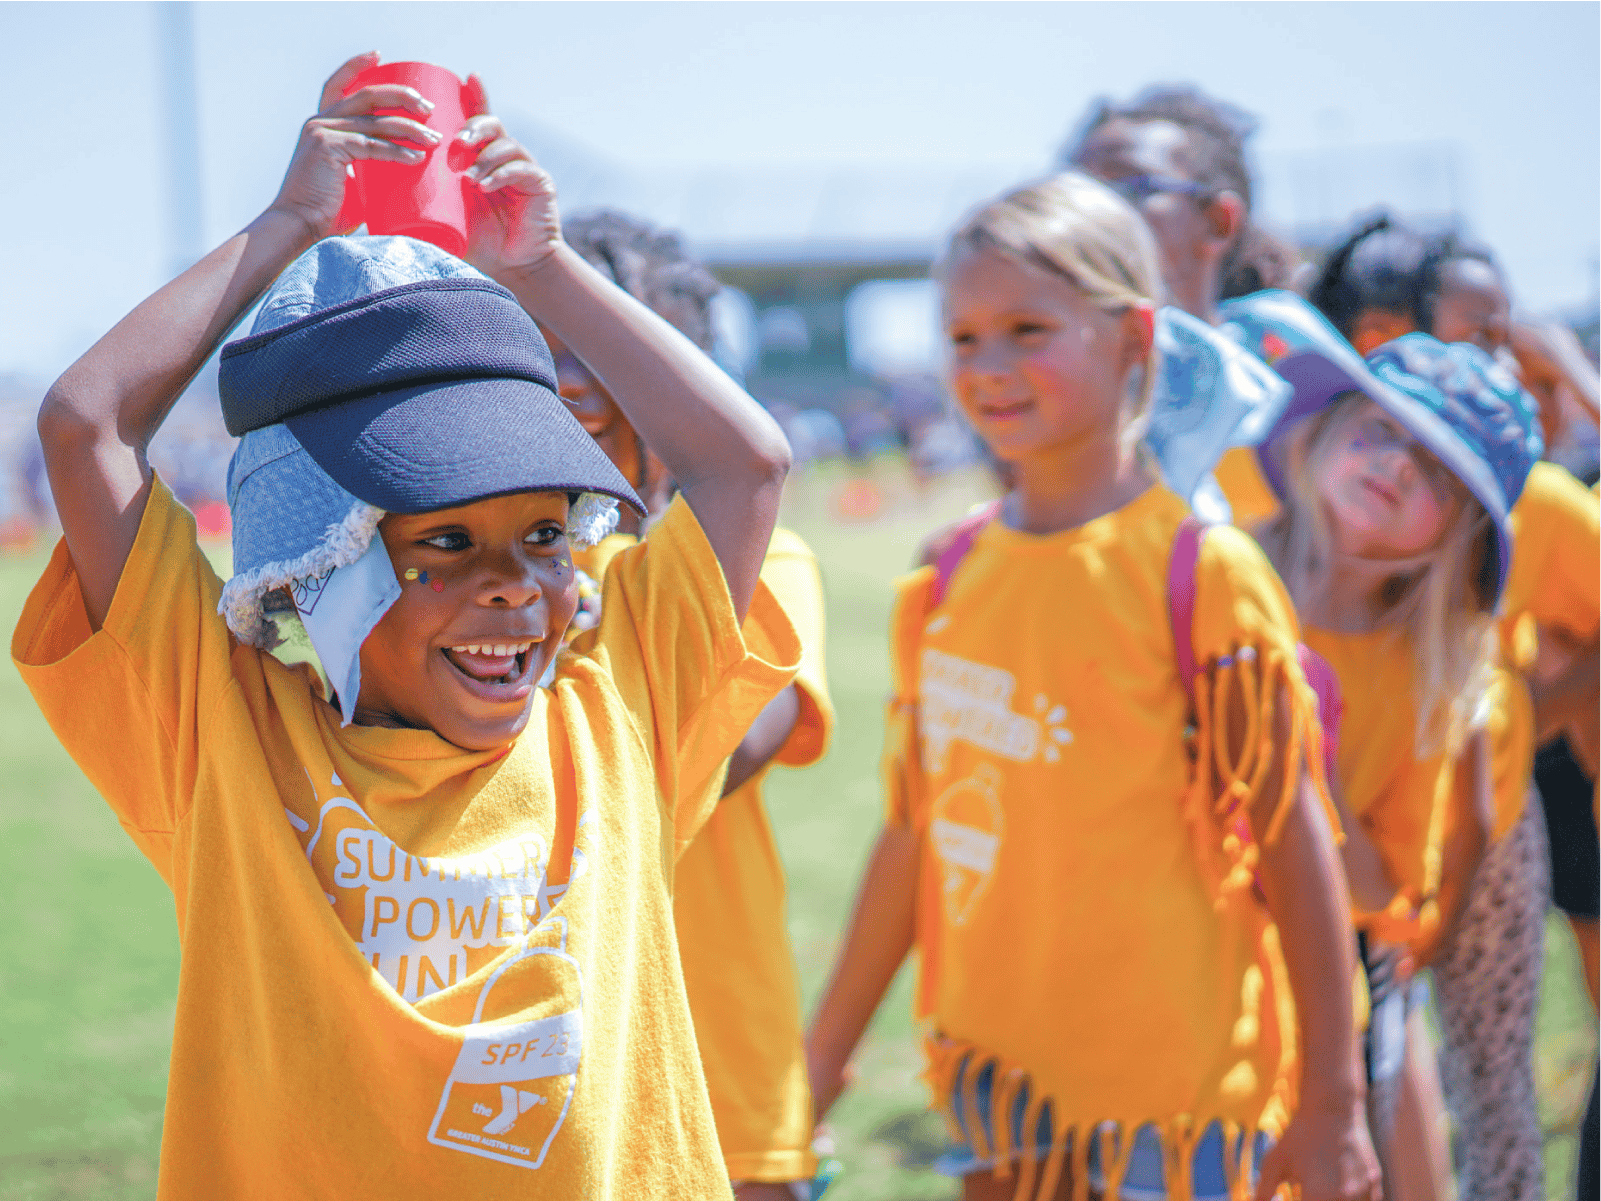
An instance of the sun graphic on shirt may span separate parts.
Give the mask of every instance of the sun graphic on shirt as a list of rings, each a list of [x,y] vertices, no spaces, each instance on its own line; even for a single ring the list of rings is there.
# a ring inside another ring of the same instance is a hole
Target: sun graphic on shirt
[[[1041,754],[1047,763],[1057,763],[1061,757],[1060,747],[1071,745],[1075,737],[1066,724],[1068,717],[1067,707],[1060,704],[1053,706],[1042,692],[1034,698],[1033,706],[1036,718],[1046,726],[1046,740]]]

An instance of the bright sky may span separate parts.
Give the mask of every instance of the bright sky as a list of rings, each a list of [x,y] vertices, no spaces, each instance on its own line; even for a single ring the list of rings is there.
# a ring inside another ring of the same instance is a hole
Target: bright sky
[[[1593,298],[1597,249],[1600,7],[1592,3],[910,3],[610,3],[446,4],[200,3],[195,10],[206,243],[215,243],[269,202],[303,119],[311,114],[323,79],[348,55],[369,48],[482,74],[499,110],[532,118],[632,169],[701,167],[725,171],[795,162],[813,167],[1015,165],[1019,176],[1040,171],[1094,96],[1125,97],[1150,81],[1189,80],[1261,116],[1256,148],[1264,162],[1318,148],[1446,140],[1458,147],[1463,211],[1506,264],[1519,300],[1533,311],[1572,305]],[[6,273],[0,283],[0,370],[48,379],[162,280],[167,257],[154,11],[151,4],[0,3],[0,78],[6,78],[13,149],[0,203]]]

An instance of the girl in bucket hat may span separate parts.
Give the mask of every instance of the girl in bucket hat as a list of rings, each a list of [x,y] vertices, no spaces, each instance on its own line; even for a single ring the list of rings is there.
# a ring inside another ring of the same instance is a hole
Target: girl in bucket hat
[[[1532,1145],[1534,1170],[1540,1162],[1531,1078],[1532,1022],[1541,955],[1542,891],[1531,873],[1542,855],[1535,826],[1527,837],[1500,830],[1492,800],[1517,771],[1518,748],[1504,727],[1517,717],[1505,674],[1496,669],[1495,612],[1512,564],[1511,513],[1541,447],[1532,403],[1514,379],[1479,349],[1412,333],[1383,345],[1366,362],[1295,298],[1269,292],[1225,304],[1225,314],[1297,390],[1284,419],[1260,449],[1263,471],[1283,501],[1282,513],[1257,531],[1307,621],[1306,641],[1335,666],[1347,695],[1338,773],[1348,811],[1346,861],[1359,921],[1371,944],[1403,947],[1412,967],[1433,964],[1446,1016],[1448,1059],[1476,1044],[1475,1061],[1494,1061],[1495,1122],[1481,1105],[1468,1112],[1469,1170],[1463,1183],[1473,1196],[1529,1196],[1521,1147]],[[1448,996],[1457,949],[1494,943],[1493,957],[1529,986],[1495,991],[1499,1015],[1488,1030],[1486,1005],[1463,1012]],[[1489,879],[1498,891],[1523,898],[1487,942],[1472,900]],[[1376,1000],[1375,1029],[1385,1024],[1385,1001]]]
[[[599,276],[562,242],[551,183],[491,115],[474,116],[456,136],[484,202],[465,264],[405,239],[330,239],[351,160],[416,161],[443,141],[420,124],[428,103],[404,86],[342,90],[376,55],[361,55],[335,73],[305,128],[277,199],[254,223],[137,308],[60,379],[41,408],[40,431],[66,536],[18,623],[12,655],[57,733],[174,891],[183,955],[161,1161],[162,1197],[728,1196],[681,978],[672,923],[672,864],[716,800],[726,757],[794,670],[800,651],[788,620],[758,579],[789,455],[776,425],[720,371],[662,320]],[[615,505],[640,502],[564,406],[533,312],[587,361],[677,478],[682,492],[644,545],[613,564],[604,619],[578,646],[556,656],[577,601],[569,547],[604,533]],[[237,533],[235,578],[224,585],[196,548],[193,522],[149,469],[143,450],[183,385],[264,290],[255,331],[227,349],[220,379],[229,427],[243,435],[229,478]],[[333,689],[271,657],[270,596],[305,624]],[[554,660],[553,686],[534,686]]]

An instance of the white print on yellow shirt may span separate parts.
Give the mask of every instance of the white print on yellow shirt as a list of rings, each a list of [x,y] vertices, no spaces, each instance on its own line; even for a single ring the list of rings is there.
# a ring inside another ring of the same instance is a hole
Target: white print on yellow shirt
[[[539,1168],[565,1119],[575,1087],[582,1046],[582,1006],[581,975],[578,962],[566,953],[567,922],[557,915],[537,933],[559,930],[558,946],[527,946],[511,955],[492,972],[481,990],[472,1024],[462,1028],[463,1045],[444,1089],[427,1138],[436,1145],[531,1169]],[[540,996],[540,1010],[557,1010],[529,1020],[480,1021],[492,992],[508,975],[521,976],[518,994]]]
[[[950,743],[960,739],[982,750],[1025,764],[1039,756],[1046,763],[1058,763],[1061,758],[1060,747],[1072,744],[1074,734],[1065,726],[1068,714],[1064,705],[1052,705],[1042,693],[1034,698],[1034,717],[1013,712],[1011,706],[1017,680],[1009,671],[963,659],[931,648],[924,648],[921,658],[919,684],[919,733],[924,770],[932,774],[943,770]]]
[[[413,1003],[459,981],[519,940],[547,915],[567,889],[567,884],[550,885],[547,876],[549,848],[537,833],[527,832],[512,840],[460,858],[411,855],[388,838],[350,796],[335,796],[323,802],[304,848],[329,900],[370,964],[402,998]],[[570,879],[578,879],[588,866],[584,851],[574,848]],[[305,838],[309,826],[290,813],[290,820]],[[330,783],[343,787],[336,774]],[[594,819],[586,813],[582,826]]]
[[[991,881],[1004,831],[1004,817],[999,797],[1003,774],[992,763],[981,764],[972,775],[951,785],[933,804],[930,825],[931,842],[942,867],[941,891],[947,920],[954,926],[963,926]]]

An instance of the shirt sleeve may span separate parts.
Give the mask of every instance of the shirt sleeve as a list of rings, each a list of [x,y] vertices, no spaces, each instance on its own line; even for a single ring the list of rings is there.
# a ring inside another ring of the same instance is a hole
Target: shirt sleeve
[[[652,751],[658,788],[680,852],[715,805],[725,764],[761,710],[793,678],[803,653],[792,623],[765,583],[759,583],[743,626],[738,623],[721,567],[689,505],[679,496],[642,543],[617,555],[606,571],[600,625],[573,644],[574,653],[591,658],[608,673]]]
[[[1265,755],[1281,753],[1272,736],[1273,697],[1281,685],[1287,686],[1291,715],[1290,745],[1282,751],[1304,766],[1324,806],[1325,814],[1338,839],[1343,831],[1328,791],[1317,695],[1306,679],[1299,651],[1299,627],[1294,607],[1282,582],[1255,541],[1233,526],[1214,526],[1207,531],[1198,561],[1193,636],[1196,663],[1202,668],[1195,685],[1198,745],[1222,792],[1233,792],[1236,804],[1221,808],[1225,812],[1255,798]],[[1280,796],[1263,798],[1273,812],[1268,837],[1273,839],[1295,793],[1300,773],[1286,771]],[[1247,727],[1230,738],[1217,738],[1211,731],[1223,729],[1236,697],[1244,699]]]
[[[170,884],[173,830],[187,812],[193,793],[202,725],[231,683],[230,660],[234,644],[216,608],[222,584],[197,545],[193,518],[159,479],[154,480],[136,538],[102,629],[92,632],[76,572],[64,541],[58,544],[45,572],[30,595],[13,636],[12,659],[55,733],[138,845]]]
[[[1594,637],[1601,623],[1601,511],[1595,495],[1559,466],[1537,463],[1519,507],[1519,525],[1513,563],[1525,543],[1538,552],[1530,556],[1531,585],[1527,600],[1529,613],[1542,625],[1559,627],[1583,642]]]
[[[834,712],[826,684],[825,653],[826,622],[821,576],[815,556],[799,537],[781,528],[776,531],[760,577],[784,609],[796,631],[801,647],[800,666],[794,680],[801,701],[800,712],[793,729],[773,761],[792,767],[808,766],[821,758],[826,751],[834,723]]]

